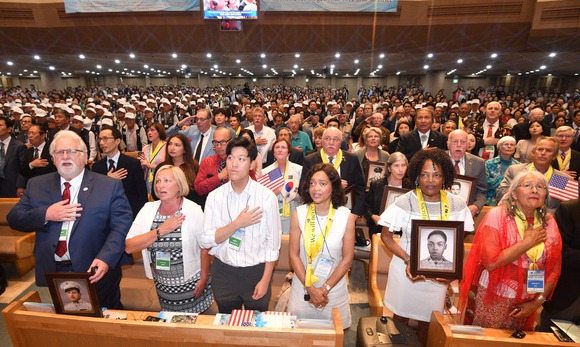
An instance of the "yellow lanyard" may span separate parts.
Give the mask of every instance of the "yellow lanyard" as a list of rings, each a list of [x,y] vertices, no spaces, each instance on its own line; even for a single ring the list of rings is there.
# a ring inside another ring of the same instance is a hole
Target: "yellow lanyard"
[[[449,200],[445,191],[441,190],[440,193],[440,199],[441,213],[438,220],[449,220],[450,212],[450,207]],[[416,193],[417,197],[422,220],[430,220],[430,217],[428,211],[422,192],[420,188],[416,188]]]
[[[285,217],[290,217],[290,205],[286,197],[283,197],[282,202],[282,216]],[[289,161],[290,160],[286,159],[286,162],[284,174],[284,185],[282,189],[284,189],[284,187],[287,183],[289,167]],[[278,167],[278,163],[276,161],[276,167]]]
[[[313,260],[323,248],[324,242],[332,226],[335,212],[331,201],[326,223],[320,234],[316,238],[316,223],[315,206],[312,202],[308,207],[308,208],[304,230],[304,236],[303,234],[305,250],[307,258],[307,265],[305,281],[305,286],[309,287],[319,279],[314,275],[314,270],[312,266],[312,262]]]
[[[342,150],[339,150],[333,163],[334,166],[336,170],[339,170],[340,165],[342,161]],[[321,156],[323,163],[328,163],[328,157],[326,153],[325,153],[323,149],[321,149]]]
[[[159,141],[155,149],[153,149],[150,145],[149,152],[149,162],[153,164],[153,162],[165,143],[163,142],[165,141]],[[153,182],[153,170],[149,168],[148,182]]]
[[[571,159],[571,150],[568,150],[567,152],[564,160],[561,159],[561,155],[558,155],[557,158],[558,163],[559,167],[559,170],[565,170],[569,163]]]
[[[549,182],[553,173],[553,169],[550,165],[546,173],[544,174],[548,182]],[[537,170],[532,162],[528,168],[528,171],[537,171]]]
[[[527,255],[531,262],[529,269],[532,270],[538,270],[537,261],[542,255],[545,247],[545,243],[543,242],[534,246],[526,251],[526,256]],[[518,230],[522,240],[524,239],[524,232],[528,227],[528,223],[525,215],[518,209],[516,209],[516,218],[515,218]],[[534,211],[534,219],[533,228],[536,228],[542,225],[542,220],[541,220],[537,211]]]

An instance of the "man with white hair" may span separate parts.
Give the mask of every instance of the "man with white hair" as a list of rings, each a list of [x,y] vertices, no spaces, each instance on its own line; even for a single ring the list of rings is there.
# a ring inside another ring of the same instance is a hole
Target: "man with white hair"
[[[496,156],[498,153],[496,146],[499,140],[504,134],[504,124],[500,121],[501,111],[501,105],[497,102],[491,102],[486,106],[485,120],[474,129],[476,139],[477,143],[473,153],[477,153],[482,159],[487,160]]]
[[[254,133],[255,140],[257,148],[262,157],[262,162],[265,163],[267,159],[267,154],[276,139],[276,135],[274,130],[268,127],[263,123],[266,122],[266,117],[265,113],[263,109],[258,107],[259,108],[254,108],[253,115],[253,124],[247,128]]]
[[[354,205],[350,212],[361,217],[365,211],[365,184],[362,169],[358,160],[355,155],[340,149],[342,141],[342,132],[337,127],[332,127],[325,130],[322,137],[322,147],[320,151],[306,156],[303,167],[303,172],[306,172],[315,165],[322,162],[332,164],[340,175],[343,189],[354,186]],[[302,175],[300,184],[302,185],[307,175]]]
[[[574,130],[569,126],[561,126],[556,130],[555,137],[559,143],[559,149],[556,158],[552,162],[552,167],[561,171],[571,176],[575,179],[578,180],[580,169],[580,152],[579,152],[570,148],[574,139]]]

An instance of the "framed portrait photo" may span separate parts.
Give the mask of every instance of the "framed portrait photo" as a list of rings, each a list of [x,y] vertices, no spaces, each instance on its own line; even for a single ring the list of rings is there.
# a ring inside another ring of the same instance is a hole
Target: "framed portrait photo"
[[[355,197],[354,190],[354,185],[347,187],[344,192],[346,201],[345,205],[348,209],[352,211],[352,209],[354,206],[354,201]]]
[[[464,223],[461,221],[448,221],[412,220],[411,238],[410,267],[411,274],[414,276],[422,275],[428,278],[442,278],[452,280],[462,278],[464,245]]]
[[[376,163],[369,163],[369,166],[366,181],[366,191],[368,191],[372,182],[374,181],[383,179],[386,175],[387,169],[386,163],[382,162],[378,162]]]
[[[476,186],[475,181],[476,183],[476,178],[462,175],[456,175],[452,185],[447,191],[447,193],[457,195],[462,197],[466,202],[469,205],[470,198],[475,194]]]
[[[387,207],[394,203],[395,199],[399,197],[401,195],[406,193],[411,189],[399,188],[395,187],[385,186],[382,198],[380,213],[381,214],[385,211]]]
[[[54,306],[57,314],[64,314],[84,316],[102,317],[102,312],[97,295],[95,285],[89,281],[90,273],[86,272],[79,273],[71,272],[63,273],[46,273],[45,275]]]

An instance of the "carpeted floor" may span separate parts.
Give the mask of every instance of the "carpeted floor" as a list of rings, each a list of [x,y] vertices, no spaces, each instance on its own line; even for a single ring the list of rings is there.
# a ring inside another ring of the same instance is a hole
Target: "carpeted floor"
[[[349,295],[351,306],[352,324],[350,328],[345,331],[344,340],[344,346],[353,347],[356,345],[356,330],[359,319],[370,315],[370,308],[368,302],[366,268],[369,262],[365,260],[355,260],[351,269],[349,277]],[[9,285],[5,293],[0,296],[0,311],[7,307],[12,301],[18,299],[30,291],[38,291],[43,302],[51,302],[50,293],[46,287],[37,287],[34,283],[34,270],[31,271],[21,278],[18,278],[15,267],[9,264],[2,264],[9,280]],[[11,347],[12,343],[5,326],[3,317],[0,316],[0,347]]]

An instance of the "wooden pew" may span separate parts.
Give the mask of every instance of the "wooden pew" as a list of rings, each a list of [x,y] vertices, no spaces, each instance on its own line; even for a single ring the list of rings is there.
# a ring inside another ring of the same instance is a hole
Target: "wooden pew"
[[[12,208],[19,200],[18,198],[0,198],[0,262],[5,263],[14,263],[16,267],[19,277],[23,276],[34,267],[35,259],[33,255],[33,251],[35,243],[35,233],[31,232],[27,233],[14,230],[9,226],[6,217],[9,212]]]

